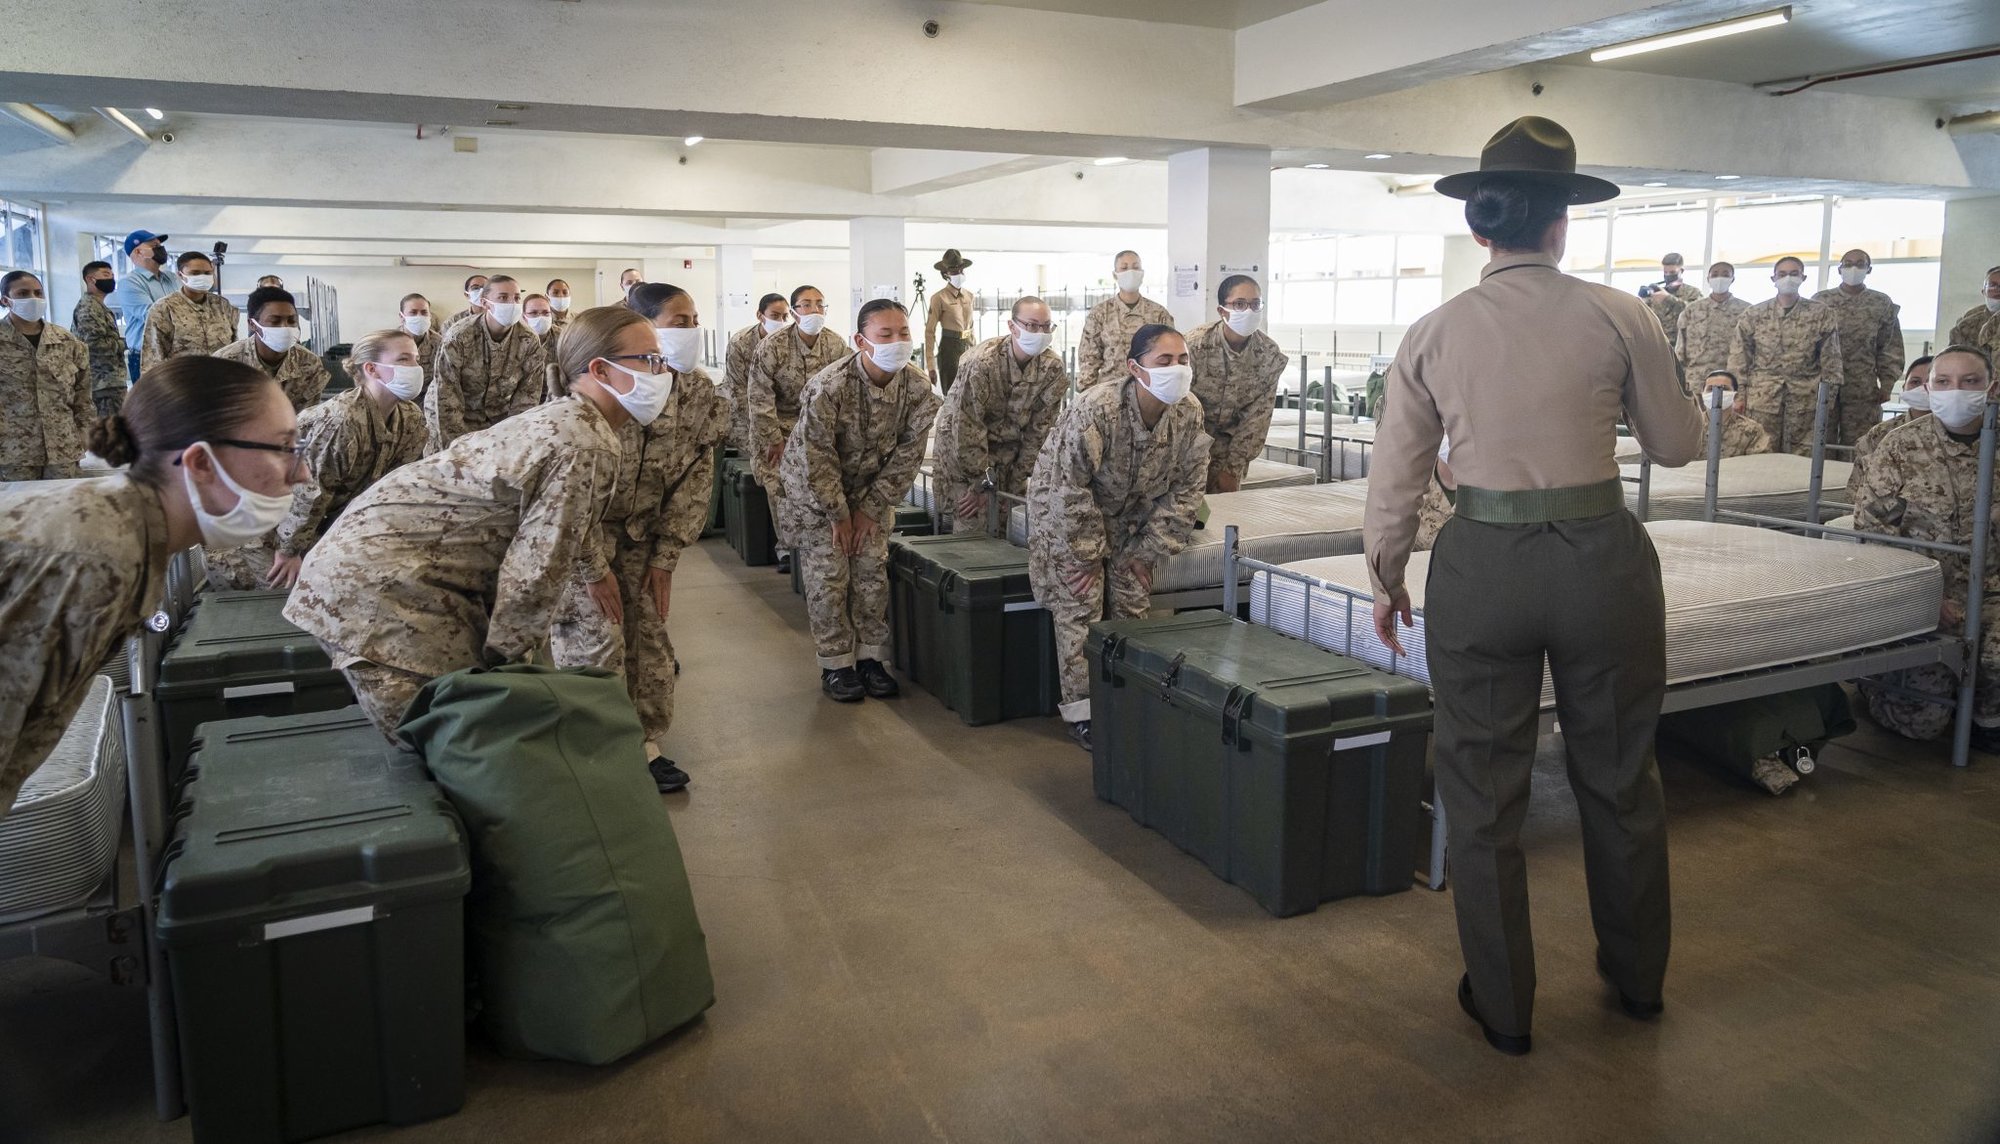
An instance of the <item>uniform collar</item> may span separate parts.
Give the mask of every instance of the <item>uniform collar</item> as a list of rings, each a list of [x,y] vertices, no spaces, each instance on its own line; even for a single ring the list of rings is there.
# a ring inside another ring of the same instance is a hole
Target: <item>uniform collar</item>
[[[1551,270],[1557,270],[1556,260],[1547,254],[1539,251],[1501,255],[1491,260],[1481,271],[1481,280],[1501,272],[1523,267],[1539,267]]]

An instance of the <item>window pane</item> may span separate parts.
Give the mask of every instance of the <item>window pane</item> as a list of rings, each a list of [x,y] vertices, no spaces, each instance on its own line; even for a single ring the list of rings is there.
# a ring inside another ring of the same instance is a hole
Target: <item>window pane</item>
[[[39,263],[39,220],[21,215],[11,215],[13,252],[11,258],[13,266],[41,271]]]
[[[1583,277],[1599,280],[1594,272],[1603,270],[1607,222],[1605,215],[1600,212],[1585,216],[1572,215],[1563,269]]]
[[[1398,274],[1405,276],[1437,276],[1442,274],[1444,258],[1444,239],[1442,235],[1404,235],[1399,237],[1397,245]]]
[[[1405,278],[1398,281],[1396,287],[1394,323],[1400,325],[1408,325],[1418,320],[1442,302],[1443,278]]]
[[[1284,272],[1287,277],[1331,276],[1335,272],[1337,248],[1336,240],[1329,238],[1296,240],[1283,244]]]
[[[1877,263],[1866,282],[1868,286],[1889,295],[1901,308],[1899,320],[1905,331],[1935,331],[1937,326],[1937,303],[1941,265],[1935,261],[1900,263]],[[1912,349],[1911,357],[1917,356]]]
[[[1816,197],[1808,200],[1746,203],[1732,202],[1719,207],[1715,223],[1716,259],[1737,265],[1739,282],[1758,276],[1744,272],[1751,267],[1770,267],[1780,256],[1796,256],[1813,265],[1818,261],[1823,217],[1823,201]],[[1817,279],[1809,274],[1808,285]],[[1767,280],[1765,297],[1770,294]]]
[[[1939,257],[1942,241],[1944,205],[1941,201],[1886,199],[1843,199],[1836,200],[1833,214],[1830,250],[1836,259],[1848,249],[1859,248],[1867,251],[1874,260]]]
[[[1393,293],[1395,282],[1387,279],[1347,279],[1340,282],[1337,302],[1336,321],[1344,325],[1385,325],[1394,323]]]
[[[1614,259],[1617,270],[1643,270],[1651,275],[1645,282],[1660,281],[1660,260],[1669,252],[1681,254],[1685,260],[1684,277],[1691,281],[1702,279],[1704,247],[1706,243],[1707,211],[1701,208],[1676,207],[1672,208],[1628,208],[1618,212],[1613,227]]]
[[[1610,283],[1613,288],[1635,296],[1640,288],[1660,280],[1660,270],[1656,263],[1649,269],[1620,270],[1613,274]]]
[[[1340,238],[1340,276],[1344,278],[1389,276],[1396,272],[1396,237],[1391,235],[1359,235]]]
[[[1284,283],[1276,299],[1275,321],[1290,325],[1331,324],[1335,319],[1335,285],[1332,280],[1322,281],[1296,281]]]

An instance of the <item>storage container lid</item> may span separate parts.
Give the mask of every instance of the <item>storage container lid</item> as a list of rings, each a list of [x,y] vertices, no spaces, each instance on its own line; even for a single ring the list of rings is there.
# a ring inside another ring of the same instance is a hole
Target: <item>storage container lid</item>
[[[162,658],[159,685],[161,698],[172,699],[192,693],[212,692],[225,683],[333,675],[334,671],[325,652],[315,639],[285,619],[281,613],[289,593],[281,592],[211,592],[203,595],[186,624]]]

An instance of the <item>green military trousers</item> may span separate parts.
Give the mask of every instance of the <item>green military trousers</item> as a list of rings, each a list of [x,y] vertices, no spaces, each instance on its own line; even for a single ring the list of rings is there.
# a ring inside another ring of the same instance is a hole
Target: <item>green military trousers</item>
[[[1622,509],[1591,517],[1530,524],[1491,524],[1468,518],[1463,496],[1459,514],[1444,525],[1430,558],[1425,607],[1429,665],[1435,697],[1435,754],[1439,790],[1447,816],[1454,906],[1475,1002],[1488,1025],[1505,1034],[1529,1034],[1536,985],[1526,872],[1519,837],[1528,810],[1545,659],[1553,681],[1569,781],[1579,808],[1591,912],[1602,964],[1624,995],[1643,1004],[1659,1000],[1669,952],[1670,912],[1665,811],[1653,742],[1665,688],[1664,602],[1657,555],[1640,521]]]
[[[956,380],[962,357],[972,344],[970,332],[940,329],[937,350],[937,367],[941,389],[948,394]]]

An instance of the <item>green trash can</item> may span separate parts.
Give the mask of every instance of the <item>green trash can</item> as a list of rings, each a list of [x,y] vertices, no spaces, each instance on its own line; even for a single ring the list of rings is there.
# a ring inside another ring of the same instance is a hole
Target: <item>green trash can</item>
[[[212,591],[203,593],[162,657],[157,690],[170,780],[178,780],[199,725],[210,721],[258,716],[292,715],[345,708],[355,702],[351,689],[315,639],[282,617],[286,591]]]
[[[257,718],[206,723],[197,742],[159,897],[157,936],[165,951],[178,1018],[185,1089],[197,1144],[258,1144],[306,1140],[372,1123],[410,1124],[455,1112],[463,1101],[465,1036],[463,902],[470,884],[468,849],[459,818],[416,755],[391,747],[357,707],[288,718]]]
[[[1428,688],[1216,611],[1094,624],[1085,648],[1091,674],[1093,773],[1097,797],[1120,806],[1251,895],[1274,916],[1314,911],[1320,903],[1359,894],[1388,895],[1411,887],[1423,838],[1424,769],[1431,710]]]
[[[892,652],[896,664],[913,683],[933,693],[970,726],[1055,713],[1060,699],[1051,616],[1035,601],[1028,579],[1028,551],[1000,539],[981,535],[890,538]]]

